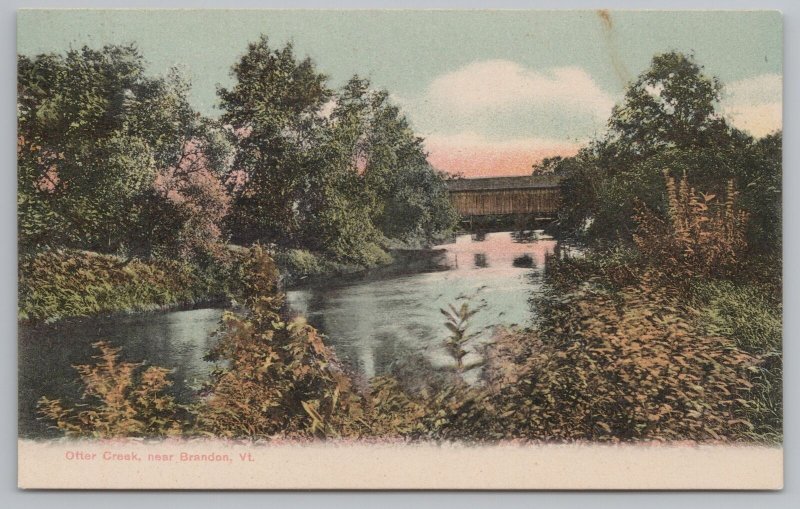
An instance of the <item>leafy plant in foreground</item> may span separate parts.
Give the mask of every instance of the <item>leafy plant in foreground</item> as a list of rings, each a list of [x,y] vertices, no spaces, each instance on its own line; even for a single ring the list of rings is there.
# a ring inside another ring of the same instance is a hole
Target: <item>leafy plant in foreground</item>
[[[677,185],[674,178],[664,171],[669,219],[663,220],[644,206],[639,207],[635,218],[638,225],[633,241],[646,259],[655,260],[672,270],[676,270],[683,274],[701,275],[724,274],[735,266],[747,245],[745,240],[747,216],[745,212],[737,208],[735,201],[737,193],[732,180],[728,182],[725,199],[722,203],[715,202],[716,195],[699,193],[694,188],[690,188],[685,177]]]
[[[142,369],[142,363],[121,362],[119,358],[120,349],[111,347],[107,342],[98,342],[92,345],[100,352],[94,357],[96,364],[75,366],[84,385],[83,403],[72,407],[65,407],[60,400],[54,400],[44,397],[37,403],[42,417],[51,421],[68,436],[104,438],[123,437],[160,437],[181,434],[189,424],[188,413],[165,392],[172,383],[167,377],[169,370],[161,367],[152,366]]]
[[[450,303],[449,309],[440,309],[440,311],[446,318],[444,324],[452,334],[444,341],[444,345],[448,353],[457,362],[457,368],[460,373],[465,368],[463,360],[468,353],[465,348],[468,342],[477,335],[468,331],[470,318],[477,313],[480,309],[471,309],[468,303],[464,302],[458,309]]]
[[[363,398],[355,392],[351,378],[340,368],[332,351],[324,343],[321,335],[301,319],[286,320],[281,314],[283,295],[278,288],[278,271],[271,257],[259,246],[254,246],[242,267],[244,304],[248,314],[225,313],[224,319],[225,329],[219,342],[208,356],[210,360],[224,361],[225,366],[216,371],[206,389],[208,394],[198,409],[200,430],[204,433],[229,438],[269,439],[279,437],[300,438],[349,436],[365,433]]]

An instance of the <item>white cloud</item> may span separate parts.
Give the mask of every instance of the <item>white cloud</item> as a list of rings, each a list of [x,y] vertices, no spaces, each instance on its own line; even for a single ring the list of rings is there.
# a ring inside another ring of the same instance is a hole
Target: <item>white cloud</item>
[[[393,100],[403,108],[416,131],[422,135],[452,135],[472,132],[493,140],[541,138],[573,141],[592,137],[603,131],[614,103],[613,98],[601,89],[586,71],[577,67],[564,67],[535,70],[507,60],[489,60],[475,62],[436,77],[418,96],[392,96]]]
[[[523,106],[552,106],[587,111],[604,120],[609,116],[614,100],[598,87],[590,75],[580,68],[574,67],[554,68],[541,72],[526,68],[514,62],[506,60],[491,60],[473,63],[435,79],[428,88],[428,100],[436,104],[441,104],[454,112],[467,115],[489,110],[494,111]]]
[[[615,100],[599,87],[586,71],[578,67],[561,67],[545,69],[531,69],[509,60],[486,60],[472,63],[437,77],[417,96],[392,96],[393,101],[402,107],[416,132],[424,137],[432,164],[440,169],[472,176],[490,174],[525,174],[530,172],[531,165],[544,157],[574,154],[580,143],[603,132]]]
[[[724,99],[739,102],[746,102],[756,104],[762,104],[776,101],[780,102],[782,93],[782,76],[778,74],[763,74],[727,84],[723,90]]]
[[[733,82],[725,86],[721,103],[722,112],[734,127],[748,131],[754,136],[761,137],[782,128],[782,76],[777,74],[765,74]]]

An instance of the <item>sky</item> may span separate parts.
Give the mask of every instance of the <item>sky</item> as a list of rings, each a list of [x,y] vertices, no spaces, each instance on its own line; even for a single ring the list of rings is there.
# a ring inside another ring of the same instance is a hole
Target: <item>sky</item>
[[[230,67],[260,34],[266,34],[276,47],[292,41],[297,55],[310,57],[336,88],[355,74],[370,78],[374,87],[389,90],[391,99],[404,111],[416,133],[424,138],[430,161],[436,168],[469,177],[530,174],[531,166],[544,157],[574,154],[578,148],[603,132],[613,105],[621,101],[626,84],[647,68],[654,54],[675,50],[693,54],[707,74],[718,77],[724,85],[720,110],[732,124],[759,137],[782,127],[782,21],[778,11],[477,11],[161,10],[23,10],[18,13],[18,53],[28,55],[116,43],[136,43],[148,63],[148,73],[163,74],[176,65],[192,80],[191,102],[201,113],[218,116],[216,88],[231,85]]]

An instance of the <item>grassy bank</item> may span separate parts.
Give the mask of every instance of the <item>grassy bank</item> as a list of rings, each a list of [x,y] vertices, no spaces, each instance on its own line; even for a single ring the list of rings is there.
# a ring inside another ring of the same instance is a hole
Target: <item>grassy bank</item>
[[[339,262],[305,250],[289,250],[275,253],[274,257],[280,271],[284,288],[291,288],[334,280],[338,282],[387,278],[401,275],[442,270],[447,268],[443,249],[433,249],[422,247],[404,248],[391,248],[385,252],[373,263],[367,265]]]
[[[204,268],[182,261],[159,259],[145,261],[137,259],[127,260],[118,257],[83,251],[58,249],[43,251],[37,254],[21,255],[19,260],[18,319],[22,321],[54,321],[64,318],[120,313],[131,313],[226,300],[232,295],[236,279],[235,254],[229,252],[230,261],[210,263]]]
[[[34,254],[21,255],[19,260],[18,319],[22,321],[56,321],[64,318],[150,311],[207,303],[226,302],[236,297],[241,285],[241,273],[239,265],[247,249],[230,246],[220,249],[221,253],[202,264],[174,259],[156,258],[147,260],[129,259],[87,251],[61,249],[47,250]],[[280,271],[282,284],[286,287],[339,277],[360,275],[375,269],[385,268],[394,261],[392,255],[377,246],[362,263],[341,262],[317,253],[299,249],[274,250],[273,256]]]
[[[285,249],[274,251],[273,256],[281,274],[284,286],[290,287],[305,283],[341,276],[360,273],[373,268],[387,265],[393,262],[392,256],[382,249],[376,248],[366,259],[364,263],[350,263],[338,261],[317,253],[302,249]]]

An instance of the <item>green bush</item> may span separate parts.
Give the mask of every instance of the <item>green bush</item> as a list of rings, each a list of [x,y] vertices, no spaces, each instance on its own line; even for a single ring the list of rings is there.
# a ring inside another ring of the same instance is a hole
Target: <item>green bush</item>
[[[124,260],[119,257],[77,250],[47,250],[39,253],[19,256],[18,318],[24,321],[55,321],[62,318],[87,316],[123,312],[127,313],[152,310],[225,298],[235,291],[236,282],[232,280],[233,254],[230,261],[211,263],[206,270],[184,261],[160,259],[145,261],[137,259]]]
[[[290,286],[308,278],[322,278],[339,275],[356,273],[371,268],[392,263],[393,257],[381,247],[373,243],[367,243],[356,255],[349,257],[347,261],[333,259],[321,253],[302,249],[296,249],[278,250],[273,254],[275,261],[280,269],[284,284]]]
[[[297,277],[303,277],[317,275],[323,273],[323,265],[318,256],[307,250],[301,249],[290,249],[276,256],[276,258],[283,269],[288,272]]]
[[[374,267],[387,264],[392,262],[392,258],[390,254],[385,251],[376,243],[369,243],[364,246],[363,250],[358,257],[358,262],[362,264],[366,267]]]
[[[694,284],[696,305],[701,311],[699,322],[710,333],[729,337],[742,349],[762,359],[755,369],[754,384],[747,398],[746,414],[754,426],[752,435],[755,439],[779,443],[782,436],[783,393],[782,338],[782,305],[760,287],[752,284],[735,284],[729,281],[712,281]]]
[[[772,352],[780,352],[782,348],[782,307],[780,302],[775,302],[769,298],[757,287],[745,284],[739,284],[724,281],[697,282],[693,288],[697,299],[702,305],[701,321],[710,333],[726,336],[734,340],[738,346],[753,354],[764,354]]]

